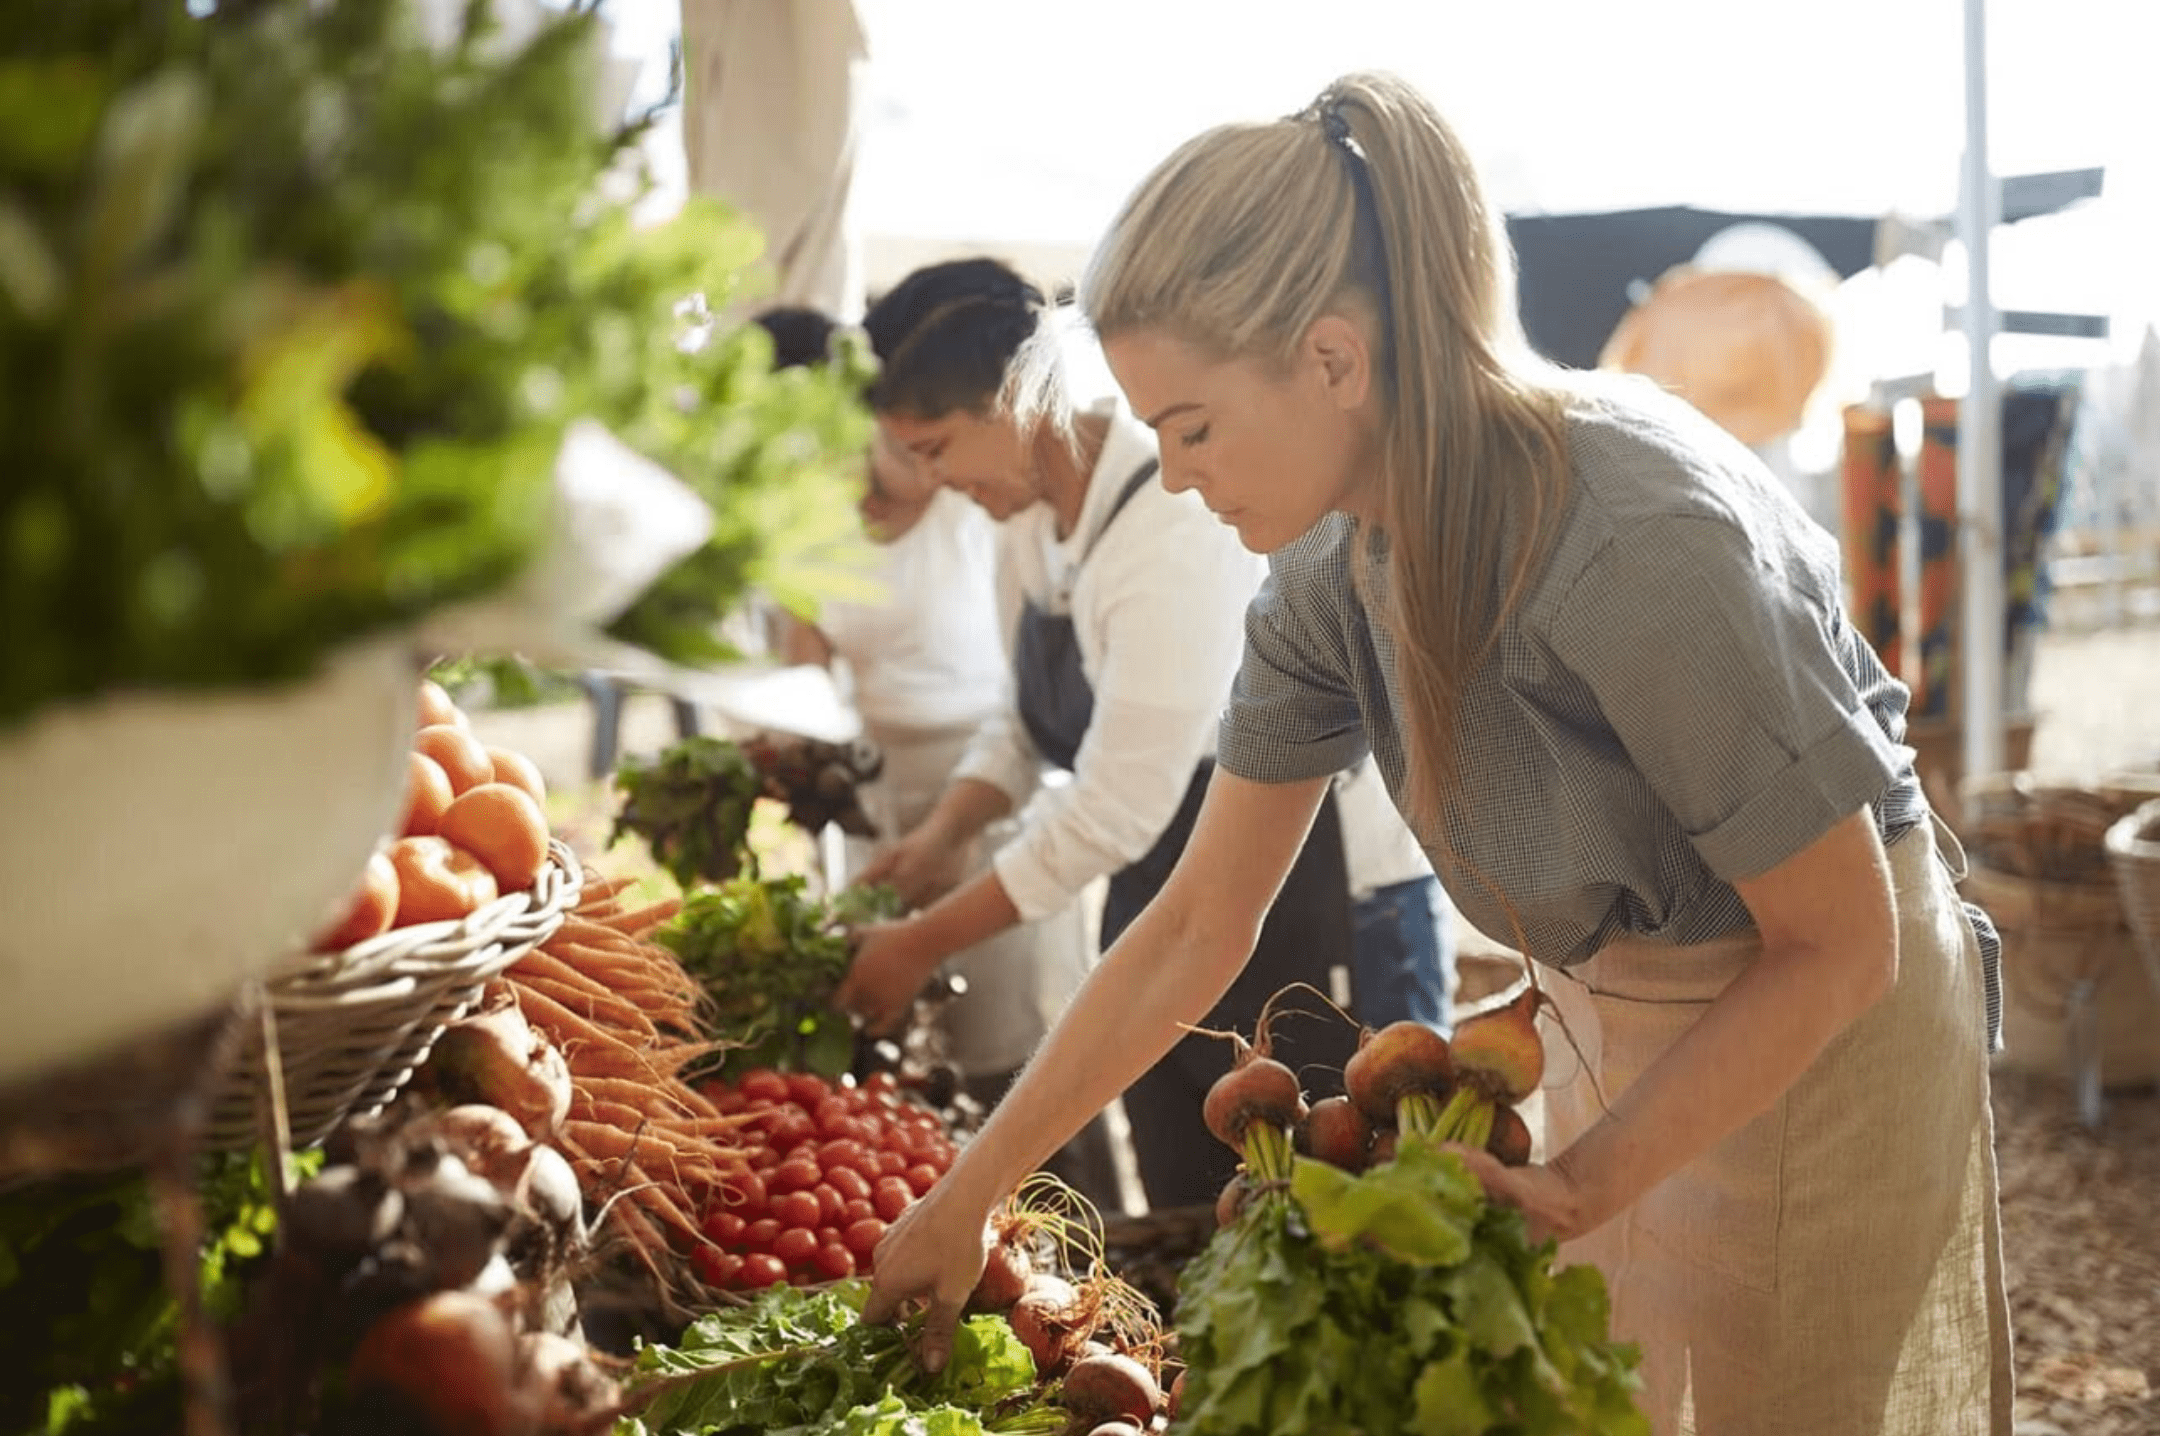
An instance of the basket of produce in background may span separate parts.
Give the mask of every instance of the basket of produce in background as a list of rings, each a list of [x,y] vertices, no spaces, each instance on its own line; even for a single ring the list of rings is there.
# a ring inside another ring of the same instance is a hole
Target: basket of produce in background
[[[2145,977],[2105,839],[2111,827],[2151,794],[2150,780],[2127,774],[2085,786],[2045,783],[2026,773],[1988,775],[1963,785],[1963,837],[1970,863],[1963,894],[1990,913],[2003,939],[2004,1063],[2026,1070],[2090,1078],[2115,1087],[2160,1077],[2160,1004]]]
[[[2155,796],[2109,827],[2104,841],[2118,887],[2126,919],[2137,940],[2152,989],[2160,993],[2160,796]]]

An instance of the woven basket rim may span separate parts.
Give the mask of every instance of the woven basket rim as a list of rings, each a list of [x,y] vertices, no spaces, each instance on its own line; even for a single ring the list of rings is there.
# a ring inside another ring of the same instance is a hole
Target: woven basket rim
[[[524,930],[552,926],[579,901],[585,872],[579,860],[561,840],[551,838],[547,863],[532,887],[501,896],[463,918],[392,928],[338,952],[294,954],[265,977],[265,988],[281,1007],[289,999],[332,1000],[399,977],[425,981],[455,970],[493,945],[522,946]]]
[[[2116,861],[2137,864],[2160,864],[2160,837],[2149,838],[2142,835],[2148,831],[2160,832],[2160,797],[2142,804],[2112,824],[2105,835],[2104,843],[2109,856]]]

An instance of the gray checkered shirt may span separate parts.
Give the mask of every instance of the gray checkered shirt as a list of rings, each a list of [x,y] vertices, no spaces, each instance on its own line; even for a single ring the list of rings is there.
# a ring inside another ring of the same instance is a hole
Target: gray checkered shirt
[[[1471,870],[1504,891],[1522,923],[1529,951],[1550,964],[1571,965],[1622,935],[1685,946],[1745,929],[1753,920],[1731,883],[1771,869],[1868,804],[1886,845],[1928,816],[1904,738],[1908,694],[1844,617],[1836,541],[1809,518],[1750,452],[1680,404],[1649,393],[1583,402],[1569,425],[1575,486],[1551,556],[1462,696],[1457,742],[1458,784],[1443,821],[1444,845],[1420,834],[1456,904],[1484,932],[1514,941],[1504,910]],[[1271,576],[1248,611],[1246,653],[1223,723],[1218,761],[1255,781],[1297,781],[1343,770],[1371,751],[1398,799],[1406,767],[1391,633],[1367,614],[1350,577],[1357,525],[1337,514],[1273,557]],[[1388,576],[1383,555],[1367,585],[1377,609]],[[1992,950],[1988,964],[1991,1030],[1999,1010]],[[1985,950],[1995,936],[1976,913]]]

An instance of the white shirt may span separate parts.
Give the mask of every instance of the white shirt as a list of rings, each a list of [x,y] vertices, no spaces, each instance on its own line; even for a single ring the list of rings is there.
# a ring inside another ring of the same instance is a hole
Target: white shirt
[[[1402,818],[1373,758],[1369,758],[1338,780],[1335,787],[1349,890],[1354,899],[1366,898],[1379,889],[1429,876],[1433,871],[1423,847]]]
[[[940,490],[908,531],[879,549],[878,576],[890,599],[871,603],[829,601],[820,608],[819,626],[849,667],[855,704],[868,727],[921,730],[978,725],[1009,702],[1010,667],[1000,637],[996,582],[998,536],[995,524],[976,505],[955,493]]]
[[[1244,610],[1267,569],[1192,493],[1173,495],[1155,478],[1141,486],[1106,530],[1104,524],[1129,478],[1156,454],[1153,435],[1117,404],[1074,531],[1060,541],[1050,505],[1040,504],[1005,522],[999,535],[998,614],[1008,654],[1026,598],[1074,618],[1081,665],[1094,694],[1094,711],[1069,784],[1042,791],[1023,812],[1021,831],[992,861],[1007,894],[1024,919],[1064,908],[1090,882],[1118,871],[1145,854],[1173,819],[1200,760],[1213,754],[1217,724],[1242,653]],[[980,729],[955,775],[990,782],[1019,805],[1035,794],[1043,762],[1010,701]]]

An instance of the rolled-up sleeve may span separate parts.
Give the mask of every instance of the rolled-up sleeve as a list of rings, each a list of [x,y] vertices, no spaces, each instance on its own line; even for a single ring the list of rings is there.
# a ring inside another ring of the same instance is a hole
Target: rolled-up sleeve
[[[1330,589],[1340,575],[1340,545],[1304,549],[1310,538],[1284,552],[1246,610],[1244,652],[1221,725],[1218,752],[1219,766],[1250,780],[1274,783],[1303,781],[1347,770],[1364,760],[1370,748],[1359,705],[1340,651],[1341,615],[1311,610],[1330,601],[1347,602],[1347,597]]]
[[[1588,687],[1631,764],[1684,830],[1708,867],[1727,882],[1758,876],[1798,853],[1838,822],[1884,794],[1900,768],[1900,754],[1872,714],[1842,661],[1832,632],[1836,598],[1760,554],[1741,525],[1713,516],[1686,516],[1639,526],[1613,539],[1588,565],[1556,611],[1547,639],[1557,660]]]

